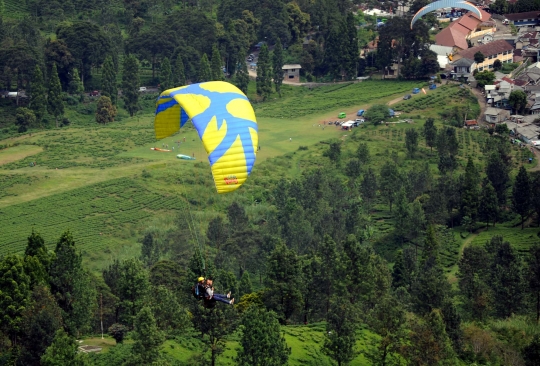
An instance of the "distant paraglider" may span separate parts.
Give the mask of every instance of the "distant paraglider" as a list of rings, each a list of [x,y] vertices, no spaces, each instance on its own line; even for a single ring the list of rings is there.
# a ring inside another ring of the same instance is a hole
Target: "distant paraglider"
[[[482,15],[480,9],[471,3],[463,0],[439,0],[441,1],[436,1],[429,4],[420,9],[414,16],[411,22],[411,30],[415,22],[419,20],[422,16],[430,12],[434,11],[438,9],[450,7],[457,8],[463,8],[473,12],[478,15],[479,19],[482,19]]]
[[[212,81],[170,89],[163,92],[157,100],[154,127],[157,139],[161,139],[176,133],[190,118],[207,152],[216,188],[218,193],[224,193],[236,190],[244,183],[250,173],[255,162],[258,140],[258,128],[253,108],[245,95],[236,87],[229,83],[221,81]]]

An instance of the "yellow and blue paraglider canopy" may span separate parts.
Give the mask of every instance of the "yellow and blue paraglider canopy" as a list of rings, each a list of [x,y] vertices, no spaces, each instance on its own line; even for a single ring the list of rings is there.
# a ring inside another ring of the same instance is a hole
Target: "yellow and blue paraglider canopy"
[[[251,171],[255,162],[258,143],[258,128],[253,108],[245,95],[235,86],[229,83],[221,81],[212,81],[170,89],[163,92],[157,100],[154,127],[157,139],[161,139],[176,133],[190,118],[197,131],[207,153],[218,194],[236,190],[244,183]]]
[[[438,9],[450,7],[455,8],[463,8],[473,12],[480,18],[478,19],[482,19],[482,14],[479,8],[473,4],[467,1],[461,0],[438,0],[440,1],[435,1],[421,8],[414,16],[411,21],[410,28],[412,29],[415,22],[419,20],[422,16],[430,12],[434,11]]]

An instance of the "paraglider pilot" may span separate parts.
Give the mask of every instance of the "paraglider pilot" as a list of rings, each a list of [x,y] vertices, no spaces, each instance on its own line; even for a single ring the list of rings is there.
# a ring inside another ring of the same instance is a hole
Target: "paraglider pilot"
[[[222,294],[218,294],[214,293],[213,281],[214,280],[210,278],[206,280],[206,284],[205,301],[218,301],[231,305],[235,304],[234,303],[234,298],[230,299],[230,291],[227,295]]]

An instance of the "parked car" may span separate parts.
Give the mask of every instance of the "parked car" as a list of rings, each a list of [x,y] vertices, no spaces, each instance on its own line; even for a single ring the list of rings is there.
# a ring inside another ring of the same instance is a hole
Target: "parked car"
[[[147,88],[145,87],[140,87],[139,90],[139,92],[146,92],[147,90]]]
[[[412,93],[414,94],[418,94],[420,91],[420,89],[418,88],[414,88]]]
[[[366,110],[361,109],[357,112],[357,116],[363,116],[363,115],[365,111]]]
[[[409,94],[408,94],[404,96],[403,99],[404,100],[406,100],[411,99],[411,95]]]
[[[338,114],[338,118],[345,118],[346,116],[345,112],[342,112]]]

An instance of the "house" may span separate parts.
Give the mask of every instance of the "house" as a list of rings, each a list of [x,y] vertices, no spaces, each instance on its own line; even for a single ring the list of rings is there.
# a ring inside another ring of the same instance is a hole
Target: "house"
[[[287,81],[296,82],[300,82],[300,73],[301,65],[297,64],[285,64],[287,65],[283,65],[282,69],[284,72],[284,80]]]
[[[434,52],[437,56],[437,60],[439,64],[440,69],[445,69],[448,64],[450,64],[450,58],[452,58],[453,48],[448,46],[434,45],[430,45],[429,49]]]
[[[508,119],[511,113],[507,110],[497,108],[489,107],[486,109],[485,116],[485,120],[486,122],[495,124],[496,123],[500,123]]]
[[[529,143],[533,140],[537,140],[540,135],[540,126],[536,125],[530,122],[526,124],[524,121],[523,125],[518,126],[514,128],[515,135],[521,140],[525,142],[525,143]]]
[[[514,48],[506,40],[497,40],[487,44],[474,47],[460,51],[458,54],[454,55],[454,59],[457,60],[464,58],[471,60],[474,60],[474,56],[478,51],[484,55],[484,62],[475,65],[475,69],[479,71],[488,70],[492,70],[494,62],[498,59],[503,63],[509,63],[513,62],[513,52]]]
[[[467,58],[461,58],[452,62],[451,65],[453,69],[451,74],[454,79],[467,78],[471,75],[473,70],[474,70],[476,65],[475,61]]]
[[[464,50],[468,48],[467,40],[489,34],[495,33],[496,29],[496,25],[491,19],[491,15],[484,10],[480,9],[482,15],[481,20],[474,12],[469,12],[455,20],[447,27],[440,32],[435,37],[435,44],[443,46],[452,47],[455,51]]]
[[[533,27],[540,24],[540,11],[529,11],[531,12],[513,13],[504,15],[508,19],[510,23],[517,27]]]

